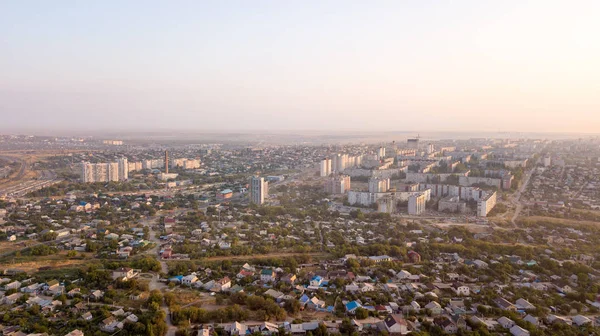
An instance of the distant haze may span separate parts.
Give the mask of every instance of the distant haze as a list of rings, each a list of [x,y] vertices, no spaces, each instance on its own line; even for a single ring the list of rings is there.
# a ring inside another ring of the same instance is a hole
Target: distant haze
[[[174,129],[197,130],[321,130],[408,131],[575,132],[600,133],[600,1],[425,1],[162,1],[140,0],[75,1],[16,0],[0,2],[0,130],[157,130]]]

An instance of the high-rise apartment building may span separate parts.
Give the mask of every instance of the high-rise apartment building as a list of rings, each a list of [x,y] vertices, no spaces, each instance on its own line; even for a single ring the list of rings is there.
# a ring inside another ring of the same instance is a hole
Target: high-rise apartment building
[[[95,163],[97,164],[93,164],[94,168],[94,180],[90,182],[108,182],[109,178],[109,167],[107,163]]]
[[[426,194],[422,193],[418,193],[420,194],[411,195],[408,199],[408,214],[411,215],[421,215],[423,212],[424,214],[427,198]]]
[[[116,162],[106,163],[96,163],[82,162],[81,167],[81,181],[85,183],[116,181],[123,181],[128,179],[128,164],[126,158],[123,158]]]
[[[324,158],[320,163],[320,176],[323,177],[329,176],[332,172],[332,160],[329,158]]]
[[[249,191],[250,198],[250,202],[256,204],[264,204],[265,200],[268,196],[268,182],[264,178],[256,176],[252,176],[250,180],[250,193]]]
[[[118,162],[110,162],[112,163],[108,163],[108,181],[119,181],[119,166]]]
[[[374,193],[378,193],[387,192],[390,188],[390,178],[373,177],[371,179],[370,177],[368,184],[368,188],[369,192]]]
[[[169,173],[169,163],[168,152],[169,151],[165,150],[164,165],[164,173],[167,174]]]
[[[129,166],[127,158],[120,158],[118,161],[118,179],[121,181],[129,180],[128,179]]]
[[[386,148],[382,146],[383,147],[379,147],[377,154],[378,155],[378,159],[380,160],[384,158],[385,158],[386,154]]]
[[[87,162],[83,162],[82,164],[81,177],[82,182],[86,183],[89,182],[93,182],[94,180],[94,175],[95,173],[93,164]]]
[[[331,194],[343,194],[349,190],[351,186],[351,181],[350,176],[346,175],[335,175],[337,176],[332,176],[328,178],[325,182],[324,187],[325,192]]]

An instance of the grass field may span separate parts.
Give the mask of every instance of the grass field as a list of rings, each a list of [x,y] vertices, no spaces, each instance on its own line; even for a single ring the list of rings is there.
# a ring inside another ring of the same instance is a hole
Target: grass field
[[[593,226],[600,226],[600,222],[582,220],[570,219],[556,218],[552,217],[536,216],[530,216],[528,217],[521,217],[518,219],[524,219],[540,223],[541,222],[546,222],[568,226],[590,225]]]
[[[54,270],[66,268],[82,268],[91,262],[89,258],[70,258],[66,257],[67,251],[62,251],[58,253],[46,256],[31,256],[27,255],[23,256],[14,256],[7,257],[2,260],[2,268],[7,269],[18,269],[30,273],[36,272],[42,268],[48,268],[48,270]]]

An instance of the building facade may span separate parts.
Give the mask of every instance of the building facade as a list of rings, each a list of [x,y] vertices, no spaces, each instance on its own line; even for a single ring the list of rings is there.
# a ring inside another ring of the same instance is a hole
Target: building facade
[[[325,182],[324,189],[326,193],[333,194],[343,194],[350,190],[351,182],[350,176],[346,175],[335,175],[337,176],[332,176],[328,178]]]
[[[263,177],[253,176],[250,180],[250,193],[249,191],[250,198],[250,202],[256,204],[264,204],[266,197],[268,197],[268,183]]]
[[[420,215],[425,212],[425,207],[427,199],[426,195],[423,193],[416,193],[418,194],[411,195],[408,199],[408,214],[411,215]]]
[[[332,160],[329,158],[324,158],[320,163],[320,176],[322,177],[326,177],[332,174]]]

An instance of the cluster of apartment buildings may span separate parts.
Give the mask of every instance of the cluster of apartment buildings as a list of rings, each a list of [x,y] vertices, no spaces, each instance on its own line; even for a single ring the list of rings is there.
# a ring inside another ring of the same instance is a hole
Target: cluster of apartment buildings
[[[345,169],[353,167],[357,167],[361,165],[363,161],[363,155],[359,155],[353,156],[346,154],[342,154],[338,153],[333,155],[329,158],[325,158],[320,161],[320,176],[323,177],[329,176],[333,173],[342,173]]]
[[[129,166],[126,158],[120,158],[117,162],[103,163],[95,163],[83,162],[81,165],[81,182],[87,183],[117,181],[124,181],[128,179]]]
[[[492,210],[496,203],[496,192],[483,190],[476,187],[468,187],[444,184],[434,184],[420,183],[401,185],[397,188],[392,188],[388,178],[381,178],[375,177],[368,180],[368,191],[358,191],[352,190],[348,191],[348,201],[349,205],[370,206],[376,203],[378,212],[391,213],[396,213],[398,202],[408,202],[408,215],[422,215],[425,211],[425,205],[432,197],[441,198],[438,204],[438,211],[462,212],[466,212],[467,207],[465,201],[477,201],[477,216],[484,217]]]

